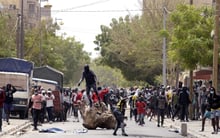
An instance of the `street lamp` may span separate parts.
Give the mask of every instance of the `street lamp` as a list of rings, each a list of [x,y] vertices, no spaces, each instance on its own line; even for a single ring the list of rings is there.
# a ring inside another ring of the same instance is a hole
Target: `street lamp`
[[[61,18],[55,18],[55,22],[56,28],[60,25],[63,25],[64,24]],[[56,29],[55,33],[57,36],[57,30],[59,29]],[[59,23],[58,25],[58,21],[60,21]]]
[[[59,25],[63,25],[62,19],[60,18],[55,18],[55,24],[58,24],[57,20],[58,21],[60,21]]]

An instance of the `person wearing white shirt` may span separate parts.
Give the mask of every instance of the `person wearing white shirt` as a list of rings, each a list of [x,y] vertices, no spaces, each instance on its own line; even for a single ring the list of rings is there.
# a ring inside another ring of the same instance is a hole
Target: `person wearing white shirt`
[[[49,123],[52,123],[53,121],[53,110],[54,106],[53,101],[55,98],[55,96],[53,95],[51,90],[50,89],[47,91],[46,100],[46,108],[48,115],[48,119]]]
[[[69,91],[67,90],[63,92],[63,98],[64,112],[64,121],[66,121],[68,116],[69,111],[71,104],[70,100],[71,101],[69,94]]]

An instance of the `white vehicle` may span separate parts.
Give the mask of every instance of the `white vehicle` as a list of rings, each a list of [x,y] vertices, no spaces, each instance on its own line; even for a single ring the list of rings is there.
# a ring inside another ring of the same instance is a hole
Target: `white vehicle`
[[[17,90],[13,95],[13,109],[11,112],[12,115],[19,115],[20,118],[25,118],[27,117],[28,105],[29,100],[31,95],[32,95],[31,90],[32,87],[31,84],[33,72],[33,67],[34,67],[33,63],[25,60],[14,58],[0,58],[0,87],[3,87],[9,84],[13,85]]]
[[[32,85],[35,86],[40,86],[44,89],[46,90],[51,89],[52,90],[56,90],[57,88],[58,83],[55,81],[43,79],[37,78],[32,78]]]

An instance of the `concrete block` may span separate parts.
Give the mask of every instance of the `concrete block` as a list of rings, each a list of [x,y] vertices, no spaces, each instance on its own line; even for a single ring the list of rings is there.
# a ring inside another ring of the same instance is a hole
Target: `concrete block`
[[[187,136],[187,123],[181,123],[181,135],[183,136]]]

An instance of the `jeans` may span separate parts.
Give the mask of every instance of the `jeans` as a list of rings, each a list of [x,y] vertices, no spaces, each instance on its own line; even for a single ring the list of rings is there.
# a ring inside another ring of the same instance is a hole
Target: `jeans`
[[[12,108],[12,104],[10,103],[4,103],[4,110],[6,117],[6,122],[10,123],[9,122],[9,119],[11,110]]]
[[[125,134],[125,127],[124,129],[125,126],[124,121],[124,117],[122,113],[118,110],[114,109],[113,112],[113,114],[117,122],[114,130],[114,133],[115,135],[120,127],[122,131],[122,134]]]
[[[90,96],[90,92],[91,88],[92,88],[94,92],[95,92],[98,97],[99,102],[100,102],[100,98],[98,94],[97,88],[95,83],[93,84],[87,84],[86,87],[86,93],[90,103],[90,108],[92,105],[92,101]]]
[[[41,110],[39,109],[33,109],[33,119],[34,125],[34,129],[37,129],[37,125],[41,112]]]
[[[157,119],[158,125],[159,127],[160,123],[162,127],[164,122],[164,117],[165,109],[158,109]]]
[[[138,116],[139,124],[139,125],[143,125],[144,123],[144,115],[145,117],[144,113],[142,113],[138,114],[139,118]]]
[[[53,121],[53,107],[46,107],[46,108],[48,115],[48,119],[49,121]]]
[[[186,121],[184,120],[188,121],[188,104],[182,104],[181,107],[181,116],[180,117],[181,121]]]

